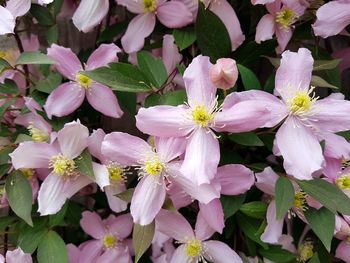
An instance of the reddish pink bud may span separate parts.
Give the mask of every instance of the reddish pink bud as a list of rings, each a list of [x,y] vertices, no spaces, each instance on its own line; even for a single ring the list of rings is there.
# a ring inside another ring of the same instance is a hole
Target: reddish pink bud
[[[220,58],[222,59],[218,59],[215,65],[211,67],[210,72],[210,78],[213,84],[218,88],[226,90],[234,86],[237,80],[238,76],[238,71],[235,60],[228,58]]]

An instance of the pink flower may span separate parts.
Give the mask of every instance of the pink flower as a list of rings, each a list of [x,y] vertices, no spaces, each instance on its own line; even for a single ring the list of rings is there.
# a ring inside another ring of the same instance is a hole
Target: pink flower
[[[188,100],[188,104],[176,106],[158,106],[147,108],[141,108],[136,117],[136,126],[143,132],[154,136],[165,137],[180,137],[187,136],[187,144],[184,162],[181,169],[184,175],[193,180],[198,184],[209,184],[216,174],[220,156],[219,143],[216,136],[212,130],[219,132],[223,131],[232,132],[242,132],[252,130],[264,125],[266,121],[263,117],[266,116],[267,110],[265,105],[250,102],[238,103],[226,108],[224,100],[222,109],[218,105],[216,97],[216,89],[209,79],[209,71],[212,66],[208,57],[198,56],[192,62],[186,70],[184,74],[184,80],[186,88]]]
[[[89,246],[91,251],[94,251],[94,258],[96,259],[95,263],[110,263],[114,262],[127,263],[132,263],[132,261],[127,243],[127,237],[131,234],[133,226],[133,222],[130,214],[126,214],[116,217],[112,214],[106,219],[102,221],[101,217],[95,212],[86,211],[82,213],[82,218],[80,222],[82,229],[89,235],[95,239],[84,246]],[[84,247],[81,251],[85,251]],[[81,262],[86,262],[81,260]]]
[[[335,35],[341,32],[350,22],[350,0],[336,0],[325,4],[318,9],[316,14],[317,18],[316,22],[313,24],[313,28],[315,35],[320,36],[324,38]]]
[[[117,0],[118,4],[126,7],[130,12],[138,14],[137,16],[133,18],[129,24],[125,34],[121,40],[123,48],[127,53],[132,53],[141,50],[144,44],[144,39],[150,35],[154,29],[157,17],[162,24],[169,28],[178,28],[183,27],[192,22],[193,18],[192,14],[188,9],[185,4],[179,1],[153,0]]]
[[[223,242],[212,240],[207,240],[216,232],[208,226],[200,213],[198,215],[195,230],[193,230],[191,226],[181,214],[175,212],[171,212],[167,210],[161,210],[161,211],[156,218],[156,225],[159,231],[170,237],[174,238],[180,245],[175,251],[169,263],[185,262],[189,262],[193,263],[202,262],[206,259],[214,263],[228,263],[230,262],[239,263],[243,262],[239,256],[228,246]]]
[[[74,14],[72,19],[74,24],[79,30],[84,32],[85,33],[91,31],[95,26],[99,24],[106,15],[109,9],[109,0],[100,0],[96,1],[86,0],[82,0],[79,5]]]
[[[31,113],[26,113],[22,115],[19,115],[14,121],[15,124],[18,124],[23,126],[27,128],[31,137],[32,137],[33,141],[40,142],[45,142],[50,141],[50,135],[52,131],[52,128],[50,124],[40,115],[35,112],[29,112]]]
[[[342,216],[336,216],[336,226],[337,232],[335,236],[339,239],[342,240],[337,247],[336,251],[335,256],[340,259],[347,263],[349,263],[350,261],[350,218],[349,216],[345,216],[341,217]]]
[[[269,14],[264,15],[259,22],[257,26],[255,40],[258,44],[265,40],[272,39],[274,32],[276,35],[279,46],[278,51],[280,53],[284,51],[286,47],[292,36],[293,25],[297,20],[305,11],[305,6],[301,5],[298,1],[290,0],[281,1],[277,0],[274,2],[266,5]]]
[[[58,132],[57,139],[54,144],[50,144],[43,142],[24,142],[20,144],[14,152],[10,154],[14,168],[17,169],[29,168],[33,169],[40,168],[52,168],[51,172],[46,178],[40,188],[38,198],[39,207],[38,212],[42,215],[54,214],[58,212],[64,204],[66,200],[72,196],[85,186],[93,182],[91,179],[77,171],[75,160],[87,146],[88,129],[78,121],[65,124],[64,128]]]
[[[0,5],[0,35],[2,35],[10,33],[14,33],[14,29],[16,24],[16,19],[17,17],[25,15],[29,10],[31,5],[31,0],[10,0],[6,2],[6,8]]]
[[[44,107],[49,119],[53,116],[61,117],[69,114],[73,112],[83,103],[85,96],[93,108],[107,116],[118,118],[123,114],[116,97],[111,89],[106,86],[95,82],[91,79],[81,74],[84,69],[81,64],[77,56],[69,48],[65,48],[54,44],[48,50],[48,56],[56,61],[55,67],[61,74],[70,80],[70,82],[64,83],[54,90],[49,96]],[[93,52],[86,63],[85,70],[92,70],[99,67],[106,66],[107,64],[117,60],[116,53],[121,51],[115,44],[103,44]]]
[[[235,60],[228,58],[222,58],[217,60],[216,64],[212,66],[209,73],[210,75],[210,79],[216,88],[222,89],[226,90],[234,86],[238,78],[238,71]]]
[[[5,259],[4,256],[0,254],[0,263],[31,263],[33,262],[32,259],[31,255],[27,253],[24,253],[21,248],[18,248],[12,251],[7,251]]]

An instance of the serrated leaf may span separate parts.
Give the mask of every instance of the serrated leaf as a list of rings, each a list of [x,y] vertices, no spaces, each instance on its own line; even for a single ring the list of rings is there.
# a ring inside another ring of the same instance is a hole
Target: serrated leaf
[[[331,244],[334,232],[335,226],[335,215],[325,207],[323,207],[318,210],[311,208],[304,212],[304,214],[311,228],[318,237],[322,242],[328,251],[329,252],[331,248]]]
[[[16,65],[33,64],[55,64],[55,61],[50,58],[45,54],[42,53],[38,51],[34,51],[36,52],[25,52],[21,53],[20,57],[17,59],[16,64]]]
[[[180,51],[181,51],[192,45],[196,40],[196,33],[193,27],[185,27],[187,28],[175,29],[173,30],[173,34],[175,41],[176,45],[179,47]]]
[[[31,6],[30,13],[33,15],[40,25],[45,26],[49,26],[53,25],[55,21],[50,12],[46,7],[36,4],[32,4]]]
[[[233,141],[238,144],[246,146],[264,146],[264,144],[258,136],[253,132],[247,132],[243,133],[237,133],[229,135],[229,138],[232,142]]]
[[[263,202],[259,201],[254,201],[252,202],[246,203],[241,206],[239,210],[246,215],[253,218],[260,219],[264,219],[266,215],[267,208],[267,204]]]
[[[287,250],[283,249],[279,246],[269,246],[269,248],[265,250],[266,249],[259,249],[259,253],[265,258],[270,260],[274,262],[283,263],[291,262],[291,261],[296,259],[296,255]]]
[[[295,193],[294,188],[291,182],[285,177],[280,176],[277,181],[275,187],[276,212],[276,218],[278,219],[282,219],[290,208],[293,206]]]
[[[228,196],[222,195],[220,199],[223,208],[224,214],[224,216],[225,220],[229,218],[235,214],[240,208],[244,202],[245,200],[246,195],[244,194],[240,195],[234,196]]]
[[[313,75],[311,79],[311,86],[320,87],[336,89],[337,89],[339,88],[335,86],[327,82],[327,81],[320,77],[319,76]]]
[[[32,205],[32,188],[29,182],[25,176],[21,172],[17,171],[14,171],[7,177],[6,181],[5,188],[9,203],[11,208],[18,217],[22,218],[28,225],[33,226],[31,215]]]
[[[245,90],[248,90],[261,89],[261,85],[259,81],[254,72],[242,65],[238,64],[237,63],[237,67],[239,71],[239,74],[242,80]]]
[[[50,73],[46,78],[46,79],[41,80],[35,84],[35,89],[45,93],[49,94],[60,85],[62,81],[62,77],[60,74],[53,72],[54,73]]]
[[[95,177],[92,164],[92,159],[91,155],[88,150],[84,150],[75,160],[75,163],[78,171],[94,180],[95,180]]]
[[[187,95],[185,91],[183,90],[177,90],[175,91],[169,92],[163,95],[156,94],[152,94],[146,98],[145,103],[145,108],[158,105],[170,105],[175,106],[183,104],[187,101]]]
[[[150,224],[145,226],[137,225],[139,224],[134,224],[133,233],[133,237],[132,237],[134,249],[135,249],[135,263],[139,262],[140,259],[150,246],[151,245],[155,230],[155,223],[154,221]]]
[[[68,255],[65,243],[62,239],[57,233],[53,231],[49,231],[42,239],[38,247],[37,256],[38,263],[68,263]]]
[[[130,203],[135,189],[133,188],[129,188],[127,189],[123,192],[115,195],[115,196],[124,201]]]
[[[332,60],[315,60],[314,63],[313,71],[327,70],[336,68],[339,64],[341,60],[342,59],[334,59]]]

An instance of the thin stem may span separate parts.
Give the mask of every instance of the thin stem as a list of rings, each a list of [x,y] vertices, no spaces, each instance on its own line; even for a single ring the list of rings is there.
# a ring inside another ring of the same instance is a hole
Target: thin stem
[[[19,36],[17,32],[16,30],[14,36],[17,43],[17,45],[21,54],[22,52],[23,54],[24,50],[23,45]],[[29,72],[28,65],[23,65],[24,70],[24,74],[26,78],[26,86],[28,87],[30,85],[29,76]],[[25,90],[28,91],[28,89]]]

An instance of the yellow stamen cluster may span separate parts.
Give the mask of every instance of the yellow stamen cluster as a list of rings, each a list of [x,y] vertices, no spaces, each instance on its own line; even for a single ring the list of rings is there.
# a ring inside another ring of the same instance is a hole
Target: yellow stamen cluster
[[[347,175],[343,175],[336,179],[336,183],[339,188],[345,190],[350,190],[350,174],[345,174]]]
[[[112,164],[110,165],[107,166],[107,167],[109,175],[109,179],[114,182],[116,183],[120,183],[125,181],[126,179],[124,173],[124,169],[116,165]]]
[[[306,262],[308,260],[313,257],[314,253],[313,251],[314,247],[311,241],[307,241],[302,244],[301,245],[298,249],[298,255],[299,253],[298,261],[302,262]]]
[[[143,0],[144,8],[145,12],[154,12],[157,8],[157,0]]]
[[[74,175],[76,171],[76,166],[74,160],[71,159],[61,154],[55,156],[53,156],[50,161],[50,166],[56,174],[62,176],[66,176],[68,177]]]
[[[306,197],[307,196],[304,192],[300,191],[295,193],[294,202],[294,207],[302,210],[303,211],[307,210],[307,206]]]
[[[28,179],[30,179],[35,175],[35,171],[36,170],[32,169],[22,168],[24,169],[20,169],[20,170],[24,176]]]
[[[315,96],[310,97],[310,93],[312,92],[313,88],[312,88],[308,91],[297,91],[294,97],[290,100],[289,104],[290,106],[289,107],[292,114],[296,115],[300,115],[304,114],[310,110],[313,104],[318,98],[319,97],[313,97]]]
[[[276,13],[275,18],[276,23],[279,24],[280,28],[286,31],[289,31],[289,27],[295,22],[297,17],[295,13],[292,9],[286,8]]]
[[[207,108],[203,105],[197,105],[192,111],[191,113],[193,121],[198,125],[203,128],[208,126],[210,121],[214,118],[213,114],[207,110]]]
[[[104,247],[108,249],[108,248],[112,248],[115,247],[115,246],[117,242],[118,241],[114,235],[109,234],[105,236],[104,235],[103,241]]]
[[[29,133],[33,140],[33,141],[40,142],[44,142],[48,141],[49,137],[49,134],[45,131],[39,129],[32,125],[29,125],[28,128]]]
[[[187,244],[185,246],[186,253],[188,257],[193,258],[199,257],[201,256],[203,251],[203,247],[201,241],[196,239],[194,239],[187,242]]]
[[[145,162],[144,165],[144,171],[148,174],[154,176],[160,175],[163,172],[165,168],[164,162],[163,164],[158,158],[154,158],[150,160]]]
[[[76,80],[79,84],[82,87],[86,89],[89,89],[91,87],[93,80],[86,76],[79,73],[76,76]]]

